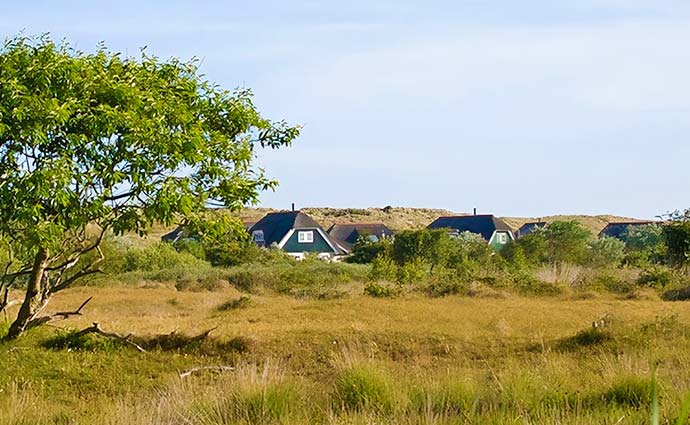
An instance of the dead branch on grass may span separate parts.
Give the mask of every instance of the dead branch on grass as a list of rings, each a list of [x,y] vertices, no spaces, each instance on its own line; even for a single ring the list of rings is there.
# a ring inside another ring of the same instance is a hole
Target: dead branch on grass
[[[227,371],[233,371],[236,369],[231,366],[220,365],[218,366],[205,366],[193,368],[189,370],[179,374],[179,378],[186,378],[191,376],[194,374],[199,373],[205,371],[213,371],[221,373]]]
[[[101,329],[98,322],[94,322],[92,326],[84,329],[76,333],[75,336],[79,337],[91,334],[96,334],[108,338],[117,340],[132,346],[141,352],[145,353],[147,351],[138,344],[130,340],[132,333],[125,336],[112,332],[108,332]]]

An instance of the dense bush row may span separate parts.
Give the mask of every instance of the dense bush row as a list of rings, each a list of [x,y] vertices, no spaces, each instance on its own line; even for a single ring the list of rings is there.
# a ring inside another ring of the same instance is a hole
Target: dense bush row
[[[587,291],[608,291],[632,298],[640,287],[674,292],[668,299],[683,299],[690,291],[678,291],[690,283],[681,257],[676,251],[684,249],[682,233],[689,227],[683,222],[670,226],[650,225],[631,227],[621,240],[607,237],[597,238],[575,221],[557,222],[509,243],[498,253],[479,235],[467,233],[452,238],[445,230],[429,230],[401,231],[394,240],[384,239],[376,242],[364,237],[356,243],[346,263],[329,263],[310,257],[303,261],[296,261],[277,249],[262,249],[253,244],[243,231],[222,231],[212,223],[195,229],[199,237],[181,239],[174,243],[158,243],[143,247],[126,246],[121,240],[108,240],[103,244],[108,260],[105,267],[110,276],[117,275],[117,280],[126,283],[156,282],[173,283],[179,290],[213,290],[230,285],[247,292],[267,290],[299,297],[331,298],[345,295],[361,283],[365,293],[375,297],[394,297],[415,290],[431,296],[477,293],[483,289],[513,291],[526,294],[557,294],[567,289]]]
[[[671,233],[676,239],[675,243],[683,250],[679,235],[684,225],[657,226],[651,225],[631,227],[621,240],[609,237],[597,238],[575,221],[561,221],[509,243],[499,252],[494,251],[481,236],[466,232],[453,239],[444,230],[427,230],[405,231],[398,234],[394,241],[384,240],[373,242],[363,239],[356,244],[350,262],[371,263],[370,282],[364,290],[370,295],[381,297],[395,296],[410,288],[419,289],[433,296],[472,292],[478,286],[512,289],[525,293],[557,293],[568,287],[573,288],[610,291],[631,297],[639,286],[668,289],[680,287],[688,283],[687,274],[680,268],[670,267],[685,263],[670,254],[674,249],[669,241]]]

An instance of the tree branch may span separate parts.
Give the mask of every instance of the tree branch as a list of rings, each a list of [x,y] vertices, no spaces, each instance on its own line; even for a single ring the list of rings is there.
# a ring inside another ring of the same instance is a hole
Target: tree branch
[[[230,371],[234,371],[235,367],[223,365],[218,366],[208,366],[196,367],[179,374],[179,378],[186,378],[200,372],[205,371],[214,371],[219,372]]]
[[[58,312],[48,316],[39,317],[32,320],[27,323],[25,329],[29,329],[43,325],[52,321],[58,319],[64,320],[72,316],[81,316],[81,310],[91,301],[93,297],[88,297],[75,311],[70,311]]]
[[[118,334],[113,332],[107,332],[101,329],[98,322],[94,322],[92,326],[84,329],[78,332],[75,336],[84,336],[90,334],[95,334],[100,335],[104,337],[117,340],[132,346],[144,354],[146,351],[143,347],[130,340],[131,334],[124,336]]]

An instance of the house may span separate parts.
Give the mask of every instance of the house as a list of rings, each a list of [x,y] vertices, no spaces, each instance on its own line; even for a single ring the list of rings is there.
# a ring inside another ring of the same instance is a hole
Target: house
[[[163,235],[160,239],[164,242],[170,243],[174,243],[189,237],[189,234],[184,226],[179,226],[168,233]]]
[[[375,242],[385,238],[391,238],[394,232],[382,223],[349,223],[347,224],[334,224],[328,229],[328,233],[345,251],[349,252],[360,237],[365,237]]]
[[[440,217],[428,226],[429,229],[449,229],[450,236],[457,236],[464,232],[469,232],[479,234],[495,249],[499,250],[511,240],[515,239],[511,228],[504,222],[498,218],[492,215],[466,215],[464,216],[454,216]]]
[[[627,230],[632,227],[647,225],[652,224],[659,224],[653,221],[635,221],[633,222],[619,222],[609,223],[603,228],[599,234],[599,238],[605,237],[612,237],[620,240],[624,240],[624,235]]]
[[[314,253],[323,258],[333,258],[347,253],[323,230],[319,224],[306,214],[299,211],[285,211],[269,213],[251,227],[249,232],[254,243],[263,247],[270,247],[274,246],[284,251],[295,258],[302,259],[306,253]]]
[[[516,233],[516,238],[520,238],[536,231],[540,229],[544,229],[547,225],[547,223],[543,221],[537,221],[535,222],[529,222],[524,224],[520,227]]]

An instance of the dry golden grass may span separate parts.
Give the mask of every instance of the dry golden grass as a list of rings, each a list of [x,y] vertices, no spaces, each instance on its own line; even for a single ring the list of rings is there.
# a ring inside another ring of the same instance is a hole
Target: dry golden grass
[[[609,315],[630,326],[650,322],[661,316],[675,316],[684,323],[690,323],[690,311],[684,303],[669,303],[656,300],[621,300],[605,295],[590,299],[574,301],[569,297],[555,298],[528,298],[509,295],[505,298],[471,298],[463,297],[431,298],[415,295],[400,299],[380,299],[363,296],[357,296],[334,300],[302,300],[274,295],[252,296],[253,304],[251,308],[220,312],[215,309],[229,300],[239,298],[240,293],[233,289],[217,292],[180,292],[172,288],[147,289],[122,287],[108,288],[81,287],[68,290],[56,297],[49,306],[52,311],[71,310],[89,296],[94,297],[83,315],[63,322],[61,326],[86,327],[96,320],[106,329],[124,333],[147,334],[166,333],[174,330],[190,334],[213,328],[216,336],[246,336],[265,342],[284,340],[306,334],[316,334],[342,336],[400,334],[415,339],[437,334],[453,341],[482,344],[488,341],[513,340],[534,342],[565,337],[587,327],[602,316]]]
[[[350,297],[334,300],[304,300],[269,294],[251,296],[252,302],[247,308],[219,311],[217,307],[242,295],[232,288],[217,292],[179,292],[172,288],[82,287],[61,292],[50,305],[50,311],[69,310],[91,295],[95,297],[82,315],[56,325],[80,329],[97,320],[105,330],[139,335],[166,334],[174,330],[189,335],[216,327],[211,336],[222,341],[240,336],[253,341],[248,352],[151,352],[143,354],[128,348],[100,348],[87,352],[50,349],[40,346],[54,331],[46,327],[0,349],[0,366],[6,373],[0,380],[0,406],[20,403],[25,408],[0,411],[0,424],[51,423],[56,416],[69,418],[58,423],[214,424],[219,423],[524,423],[528,424],[647,423],[646,401],[638,402],[625,392],[630,387],[639,395],[639,382],[647,382],[652,361],[661,361],[662,403],[669,421],[687,387],[690,374],[690,311],[684,303],[664,303],[651,293],[639,300],[624,300],[600,293],[589,299],[574,301],[571,296],[532,298],[507,295],[502,298],[451,297],[436,299],[415,295],[397,299],[371,299],[354,288]],[[238,372],[221,375],[205,374],[181,380],[177,374],[195,366],[233,364]],[[608,326],[601,341],[581,331],[592,330],[592,322],[604,317]],[[361,391],[375,400],[360,409],[351,397]]]

